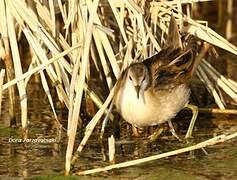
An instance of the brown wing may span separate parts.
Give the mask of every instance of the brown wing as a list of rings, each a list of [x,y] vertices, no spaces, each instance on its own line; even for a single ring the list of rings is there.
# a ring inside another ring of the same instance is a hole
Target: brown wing
[[[166,54],[166,56],[159,57],[150,64],[150,71],[152,79],[151,78],[151,83],[154,88],[158,90],[161,89],[168,89],[173,88],[178,85],[187,82],[189,78],[190,80],[192,68],[194,63],[194,56],[192,50],[190,49],[183,51],[180,49],[174,49],[176,50],[169,49],[165,49],[160,52]]]
[[[194,36],[187,35],[183,36],[181,41],[181,39],[175,19],[171,13],[171,18],[168,33],[168,37],[166,41],[166,45],[164,47],[160,52],[153,56],[145,60],[146,61],[142,62],[148,66],[151,74],[151,84],[156,90],[163,89],[169,89],[174,87],[180,84],[187,82],[190,78],[192,74],[192,69],[194,66],[194,61],[196,54],[196,44]]]

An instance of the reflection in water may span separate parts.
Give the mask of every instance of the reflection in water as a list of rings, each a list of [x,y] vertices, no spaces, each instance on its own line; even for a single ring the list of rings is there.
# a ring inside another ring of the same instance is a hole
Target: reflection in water
[[[18,177],[26,177],[34,175],[47,174],[58,174],[62,173],[64,166],[64,155],[65,149],[61,148],[66,141],[64,140],[59,141],[57,127],[54,119],[49,104],[48,106],[47,98],[43,92],[39,85],[35,84],[32,88],[28,88],[29,100],[28,105],[29,109],[28,113],[29,121],[29,135],[27,140],[22,139],[20,130],[18,127],[20,127],[20,118],[19,109],[17,110],[17,128],[9,128],[10,124],[9,123],[10,120],[8,116],[8,103],[7,99],[3,99],[3,106],[1,118],[0,123],[0,155],[1,159],[0,166],[0,175]]]
[[[35,84],[34,90],[27,92],[30,94],[29,103],[29,135],[27,143],[22,141],[19,128],[9,128],[9,121],[7,113],[8,105],[6,99],[3,102],[3,117],[0,121],[0,176],[21,177],[29,177],[43,175],[63,175],[65,153],[67,140],[65,131],[62,131],[62,137],[59,141],[56,124],[46,97],[39,86]],[[216,146],[205,148],[208,153],[207,157],[201,150],[155,161],[137,166],[108,172],[92,176],[100,179],[108,177],[127,179],[133,178],[150,179],[214,179],[218,178],[227,179],[237,179],[237,152],[236,141],[230,141]],[[116,162],[122,162],[130,160],[149,156],[188,146],[187,142],[180,142],[173,138],[169,131],[165,131],[157,142],[147,143],[147,136],[152,133],[152,129],[145,129],[139,138],[131,137],[131,127],[122,120],[120,124],[121,130],[120,138],[116,140]],[[197,121],[196,128],[194,135],[195,137],[190,144],[208,139],[214,135],[230,131],[236,131],[237,122],[235,117],[227,116],[209,117],[200,115]],[[98,140],[100,129],[99,125],[98,128],[91,138],[83,151],[81,158],[75,165],[72,171],[84,170],[96,167],[108,165],[108,161],[103,161],[103,155],[101,152],[101,144]],[[188,120],[181,115],[181,119],[176,118],[176,129],[181,138],[185,135],[188,124]],[[57,111],[60,116],[59,120],[65,125],[67,114],[60,110]],[[107,157],[107,141],[105,138],[104,145],[105,154]],[[186,125],[179,126],[185,121]],[[17,114],[17,121],[21,118]]]

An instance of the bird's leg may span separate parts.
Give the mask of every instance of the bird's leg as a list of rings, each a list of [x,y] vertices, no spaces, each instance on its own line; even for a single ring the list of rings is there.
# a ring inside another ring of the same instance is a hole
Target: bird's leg
[[[168,124],[171,132],[173,136],[179,140],[180,142],[181,140],[177,134],[176,133],[172,123],[171,120],[168,120]]]
[[[113,103],[113,101],[110,105],[106,115],[103,121],[101,130],[100,135],[100,139],[103,140],[103,138],[106,125],[107,126],[109,118],[113,121],[114,121],[114,119],[112,115],[111,117],[112,113]]]
[[[185,137],[187,140],[187,138],[191,138],[192,137],[192,133],[194,126],[196,120],[198,115],[198,107],[193,105],[188,104],[187,103],[186,108],[189,108],[192,112],[193,116],[192,114],[192,118],[190,122],[188,130]]]

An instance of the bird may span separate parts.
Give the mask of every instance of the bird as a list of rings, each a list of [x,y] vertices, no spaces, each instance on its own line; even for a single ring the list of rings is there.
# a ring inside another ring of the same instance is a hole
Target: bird
[[[171,128],[173,128],[171,121],[179,111],[188,106],[190,91],[189,84],[194,71],[197,66],[197,62],[194,61],[197,54],[197,44],[194,37],[188,34],[181,36],[179,32],[177,24],[173,14],[171,14],[170,23],[168,29],[167,39],[165,44],[159,52],[152,56],[140,62],[133,63],[122,72],[114,98],[114,103],[117,110],[126,121],[136,127],[140,128],[148,126],[153,126],[168,122]],[[196,119],[197,113],[195,113],[191,121],[193,126]],[[190,127],[188,137],[192,132],[192,127]],[[176,133],[171,133],[177,137]],[[196,110],[195,107],[193,113]]]

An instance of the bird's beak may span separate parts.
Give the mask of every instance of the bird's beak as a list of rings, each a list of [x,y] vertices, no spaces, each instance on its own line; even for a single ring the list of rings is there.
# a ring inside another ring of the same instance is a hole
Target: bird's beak
[[[135,89],[137,94],[137,98],[139,99],[140,87],[138,84],[136,87],[135,85]]]

